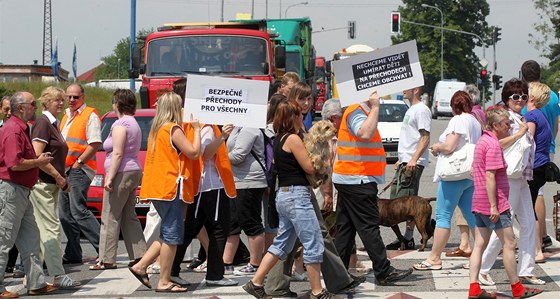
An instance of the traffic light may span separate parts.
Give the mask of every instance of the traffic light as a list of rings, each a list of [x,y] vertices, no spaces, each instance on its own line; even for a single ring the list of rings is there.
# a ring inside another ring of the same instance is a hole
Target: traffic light
[[[501,87],[502,81],[502,76],[498,75],[493,75],[492,77],[492,81],[495,85],[495,88],[496,90],[501,89],[502,85]]]
[[[500,33],[501,29],[500,27],[494,27],[493,34],[493,41],[495,45],[501,38],[500,39],[501,31]]]
[[[487,78],[488,74],[486,69],[482,69],[480,72],[480,77],[481,81],[485,81]]]
[[[349,21],[348,24],[348,38],[351,39],[355,39],[355,21]]]
[[[394,33],[400,33],[400,13],[398,12],[392,12],[391,15],[391,32]]]

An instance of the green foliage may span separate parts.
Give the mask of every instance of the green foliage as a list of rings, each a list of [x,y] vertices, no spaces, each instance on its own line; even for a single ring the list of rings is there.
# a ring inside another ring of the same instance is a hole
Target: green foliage
[[[85,101],[87,105],[96,108],[98,112],[101,116],[107,112],[112,111],[112,99],[113,90],[111,90],[95,87],[89,87],[85,86],[85,91],[86,97]],[[13,93],[17,91],[27,91],[34,95],[36,99],[39,98],[42,90],[49,86],[57,86],[65,90],[69,84],[50,84],[39,82],[22,82],[18,83],[0,83],[0,95]],[[41,114],[41,105],[38,105],[39,107],[37,114]]]
[[[114,49],[112,54],[104,57],[102,57],[103,66],[99,67],[96,73],[96,80],[105,79],[125,79],[129,78],[130,45],[130,37],[126,37],[118,41]],[[153,29],[143,29],[138,32],[139,37],[145,36],[154,31]],[[143,47],[143,40],[138,40],[137,43],[138,47]]]
[[[534,0],[534,5],[539,16],[539,22],[533,25],[534,29],[542,35],[540,39],[529,33],[530,41],[537,50],[541,51],[541,55],[551,60],[548,66],[542,66],[541,81],[554,89],[560,86],[560,0]]]
[[[487,45],[491,45],[491,29],[486,21],[489,11],[489,6],[486,0],[465,0],[461,1],[449,0],[403,0],[404,6],[398,6],[401,14],[401,33],[391,38],[394,44],[416,39],[417,43],[420,61],[425,79],[426,90],[431,93],[440,79],[440,48],[441,30],[434,28],[405,23],[408,21],[441,27],[441,19],[439,11],[435,9],[421,6],[423,3],[441,8],[444,18],[444,28],[459,30],[476,34],[482,37]],[[474,52],[474,48],[482,46],[482,42],[474,36],[454,32],[444,31],[444,41],[443,60],[444,78],[449,79],[455,78],[460,81],[471,83],[476,83],[480,69],[479,59]]]

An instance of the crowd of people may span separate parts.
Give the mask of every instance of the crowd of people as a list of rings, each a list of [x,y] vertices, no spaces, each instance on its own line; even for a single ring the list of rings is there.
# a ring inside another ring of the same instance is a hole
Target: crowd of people
[[[535,263],[544,262],[543,248],[550,244],[543,221],[546,217],[542,188],[546,181],[547,166],[552,162],[560,112],[557,95],[540,82],[540,66],[534,61],[526,61],[521,68],[523,78],[506,81],[501,95],[505,108],[494,107],[485,112],[479,106],[479,90],[471,84],[451,98],[453,116],[437,142],[430,144],[431,112],[422,100],[423,86],[404,90],[403,95],[410,104],[402,123],[395,177],[390,183],[391,199],[419,194],[420,180],[431,153],[438,157],[434,179],[438,186],[432,249],[427,259],[407,269],[395,269],[387,257],[387,250],[415,249],[413,234],[416,223],[407,221],[404,249],[400,239],[385,245],[379,232],[380,215],[377,204],[378,185],[385,183],[386,157],[378,127],[380,100],[375,89],[366,101],[343,108],[337,99],[330,99],[323,105],[322,118],[331,122],[338,132],[327,148],[330,177],[314,190],[308,177],[317,171],[303,141],[311,125],[304,121],[313,106],[312,89],[294,73],[286,73],[269,95],[266,129],[199,123],[198,119],[182,120],[186,79],[176,81],[173,90],[158,96],[143,166],[138,157],[143,134],[134,117],[137,104],[133,91],[116,89],[111,103],[117,116],[106,139],[101,141],[100,118],[95,109],[86,105],[84,87],[74,83],[65,90],[47,86],[37,101],[29,92],[18,92],[1,100],[3,117],[0,129],[0,298],[18,298],[1,284],[6,271],[12,270],[19,250],[25,269],[27,293],[34,296],[66,288],[78,288],[82,284],[65,273],[63,264],[82,263],[81,234],[99,254],[96,263],[88,268],[93,271],[117,269],[118,234],[122,233],[132,273],[145,287],[152,288],[148,274],[160,273],[155,292],[186,293],[190,283],[179,276],[188,245],[197,237],[202,245],[195,267],[206,272],[205,285],[217,287],[239,284],[229,275],[249,275],[253,277],[242,289],[257,298],[298,297],[290,288],[291,278],[310,281],[310,298],[342,298],[336,294],[351,291],[365,281],[365,275],[356,275],[356,233],[360,238],[373,265],[372,271],[378,284],[389,284],[405,278],[415,271],[443,270],[441,257],[451,234],[451,221],[455,211],[460,212],[461,245],[445,255],[471,257],[464,267],[470,269],[469,298],[496,298],[479,286],[496,284],[488,274],[502,248],[505,269],[515,298],[527,298],[542,291],[522,284],[542,285],[546,283],[534,274]],[[87,191],[96,172],[95,154],[101,145],[106,152],[103,203],[101,225],[86,207]],[[474,146],[471,178],[450,179],[440,172],[447,156]],[[134,209],[137,186],[141,185],[140,198],[151,202],[144,233]],[[242,232],[248,236],[248,263],[236,269],[236,257],[245,246],[239,239]],[[515,264],[516,237],[512,225],[514,218],[520,223],[517,270]],[[61,227],[69,241],[62,251]],[[46,282],[43,261],[54,281]],[[41,117],[34,119],[39,101],[43,106]],[[469,232],[475,237],[470,245]]]

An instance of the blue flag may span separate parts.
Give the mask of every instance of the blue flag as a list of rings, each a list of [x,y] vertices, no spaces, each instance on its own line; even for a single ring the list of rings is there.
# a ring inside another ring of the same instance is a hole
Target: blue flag
[[[73,75],[76,81],[77,79],[77,52],[76,45],[74,42],[73,56],[72,63]]]
[[[52,55],[52,59],[51,59],[53,75],[55,79],[55,81],[58,81],[59,72],[58,71],[58,42],[56,42],[55,50],[54,51]]]

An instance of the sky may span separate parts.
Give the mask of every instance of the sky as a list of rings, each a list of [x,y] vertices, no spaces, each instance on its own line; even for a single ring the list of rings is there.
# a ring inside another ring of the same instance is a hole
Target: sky
[[[137,30],[157,27],[170,22],[192,22],[221,21],[223,4],[223,20],[235,19],[236,12],[250,13],[254,2],[254,19],[283,17],[287,10],[288,17],[310,17],[314,31],[346,27],[349,21],[356,21],[356,40],[348,39],[346,29],[321,32],[313,34],[313,41],[318,55],[331,59],[334,53],[353,44],[365,44],[375,48],[391,46],[390,13],[397,10],[402,1],[394,0],[307,0],[308,5],[300,5],[306,0],[137,0]],[[58,40],[58,59],[64,69],[71,71],[73,45],[75,40],[78,54],[78,75],[99,64],[103,56],[110,55],[119,40],[130,35],[130,0],[51,0],[53,49],[55,45],[54,39]],[[529,43],[529,33],[535,34],[532,24],[539,21],[531,0],[488,0],[491,12],[487,18],[488,23],[502,28],[502,40],[496,45],[497,74],[503,75],[504,81],[518,76],[521,63],[530,58],[546,64],[547,60]],[[0,0],[0,62],[4,64],[31,64],[35,58],[42,64],[43,6],[43,0]],[[486,50],[486,59],[492,64],[492,47]],[[444,13],[444,19],[461,17]],[[478,48],[474,50],[481,59],[483,50]]]

